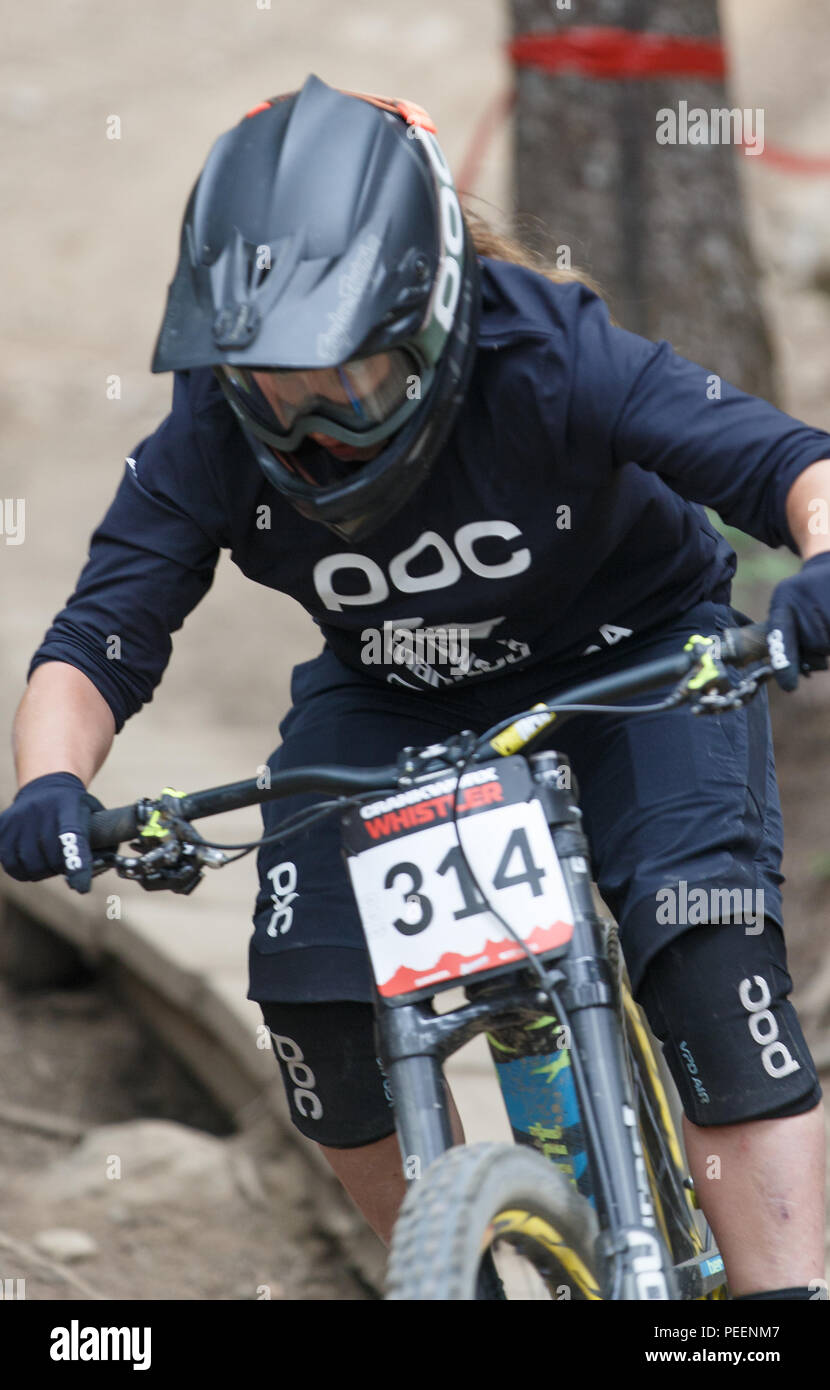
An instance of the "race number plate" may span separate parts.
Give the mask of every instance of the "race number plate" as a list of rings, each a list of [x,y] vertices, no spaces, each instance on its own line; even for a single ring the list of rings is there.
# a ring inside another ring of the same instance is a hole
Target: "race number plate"
[[[493,906],[531,951],[539,955],[565,944],[574,932],[572,912],[559,863],[527,764],[522,758],[505,758],[465,774],[458,787],[455,775],[348,810],[342,819],[343,845],[378,988],[383,997],[407,994],[509,964],[526,954],[489,908]],[[452,819],[456,789],[456,824]]]

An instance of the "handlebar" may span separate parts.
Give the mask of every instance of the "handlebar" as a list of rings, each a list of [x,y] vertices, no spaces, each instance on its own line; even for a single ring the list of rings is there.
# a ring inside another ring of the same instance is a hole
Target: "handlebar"
[[[232,783],[185,796],[178,800],[176,808],[181,818],[189,821],[256,804],[300,792],[329,792],[341,794],[375,790],[381,791],[394,786],[400,773],[395,764],[371,768],[355,768],[335,765],[307,766],[273,774],[269,787],[263,788],[254,780]],[[93,813],[90,822],[90,844],[93,849],[108,847],[134,837],[141,828],[141,803]]]
[[[743,627],[726,629],[721,636],[721,653],[722,659],[738,666],[744,666],[756,660],[762,660],[768,656],[766,625],[762,623],[755,623]]]
[[[262,788],[256,779],[232,783],[184,796],[176,801],[176,815],[187,821],[242,808],[299,792],[327,792],[337,795],[390,790],[400,784],[402,768],[393,765],[365,768],[323,765],[286,770],[272,775],[269,787]],[[556,717],[557,728],[568,716],[567,705],[610,704],[621,697],[643,693],[672,681],[682,680],[696,664],[696,657],[686,649],[674,655],[659,659],[574,687],[553,697],[551,703],[562,711]],[[142,802],[93,813],[90,824],[90,844],[93,849],[107,849],[134,838],[157,803]],[[768,655],[765,624],[758,623],[725,630],[720,639],[721,659],[742,667]],[[489,740],[480,741],[468,758],[471,764],[490,761],[501,753]]]
[[[139,812],[136,803],[127,806],[94,812],[90,819],[89,842],[92,849],[101,849],[114,846],[134,838],[139,830]]]

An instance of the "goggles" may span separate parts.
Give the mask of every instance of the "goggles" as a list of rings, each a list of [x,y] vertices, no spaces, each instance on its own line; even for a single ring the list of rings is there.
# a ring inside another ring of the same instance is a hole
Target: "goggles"
[[[425,384],[416,358],[406,349],[396,348],[364,358],[351,360],[339,366],[317,369],[250,369],[223,364],[217,368],[224,391],[233,406],[259,438],[283,450],[294,451],[305,436],[315,432],[324,433],[351,445],[371,445],[397,430],[418,404]]]

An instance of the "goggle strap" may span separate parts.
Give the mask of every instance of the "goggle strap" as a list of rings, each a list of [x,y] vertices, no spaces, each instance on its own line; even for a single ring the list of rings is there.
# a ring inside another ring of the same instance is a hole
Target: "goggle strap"
[[[390,99],[374,94],[338,89],[344,95],[353,96],[399,116],[409,125],[417,126],[437,135],[437,127],[427,111],[419,105],[407,99]],[[245,113],[244,119],[252,117],[267,109],[296,95],[296,91],[278,95],[258,103]]]

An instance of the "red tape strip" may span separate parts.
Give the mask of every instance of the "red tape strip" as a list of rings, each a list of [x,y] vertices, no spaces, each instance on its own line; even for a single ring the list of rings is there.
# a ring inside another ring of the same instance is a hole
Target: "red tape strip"
[[[591,78],[625,80],[675,76],[722,79],[727,71],[726,57],[720,38],[704,39],[625,30],[617,28],[578,26],[551,33],[543,32],[518,35],[506,46],[515,66],[533,67],[546,72],[572,71]]]
[[[789,151],[766,141],[760,158],[766,166],[788,173],[798,175],[815,176],[830,175],[830,157],[817,154],[801,154]]]

